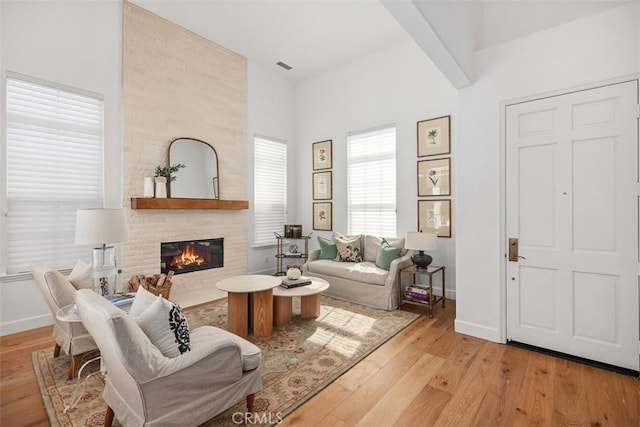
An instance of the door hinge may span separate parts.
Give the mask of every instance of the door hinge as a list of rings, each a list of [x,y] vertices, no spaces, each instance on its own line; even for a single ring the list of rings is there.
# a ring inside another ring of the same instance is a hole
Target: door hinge
[[[640,120],[640,104],[637,104],[636,107],[636,118],[639,118]]]

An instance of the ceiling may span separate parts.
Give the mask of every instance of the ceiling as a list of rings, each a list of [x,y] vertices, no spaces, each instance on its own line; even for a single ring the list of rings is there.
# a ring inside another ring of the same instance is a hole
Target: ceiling
[[[409,35],[378,0],[130,0],[135,4],[244,56],[254,62],[278,71],[295,83],[357,58],[408,39]],[[456,1],[465,4],[473,15],[474,45],[476,51],[630,2],[611,0],[578,0],[532,1],[528,0],[490,1]],[[274,64],[281,61],[294,68],[288,72]],[[413,0],[418,6],[431,0]],[[446,2],[440,2],[442,7],[447,7]]]

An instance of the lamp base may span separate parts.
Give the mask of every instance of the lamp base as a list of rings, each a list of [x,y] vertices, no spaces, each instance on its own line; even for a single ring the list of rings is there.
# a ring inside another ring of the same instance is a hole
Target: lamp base
[[[92,249],[92,272],[91,274],[94,280],[94,291],[103,296],[113,295],[118,292],[118,272],[116,266],[116,254],[115,247],[103,245],[102,247],[97,247]]]
[[[429,255],[424,253],[424,251],[420,250],[418,254],[414,254],[411,259],[418,269],[426,269],[430,265],[432,261],[432,257]]]

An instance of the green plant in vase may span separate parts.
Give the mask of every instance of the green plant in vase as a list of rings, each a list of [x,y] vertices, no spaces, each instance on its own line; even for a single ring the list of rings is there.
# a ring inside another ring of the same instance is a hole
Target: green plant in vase
[[[155,171],[155,177],[165,177],[167,184],[167,193],[170,198],[170,182],[175,181],[177,177],[175,175],[178,170],[187,166],[181,163],[177,163],[169,166],[156,166]]]

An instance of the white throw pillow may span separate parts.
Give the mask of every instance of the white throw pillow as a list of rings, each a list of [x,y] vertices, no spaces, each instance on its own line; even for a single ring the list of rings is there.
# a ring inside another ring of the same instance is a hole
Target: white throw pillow
[[[128,313],[131,316],[135,318],[142,314],[144,311],[156,301],[158,297],[140,286],[137,291],[134,300]]]
[[[186,318],[178,305],[159,296],[150,306],[134,319],[150,340],[165,356],[171,358],[176,357],[183,353],[190,351],[190,337],[188,323]]]
[[[82,289],[88,289],[93,290],[94,284],[94,279],[91,277],[92,265],[88,264],[81,260],[78,260],[73,269],[67,278],[67,279],[77,290]]]

